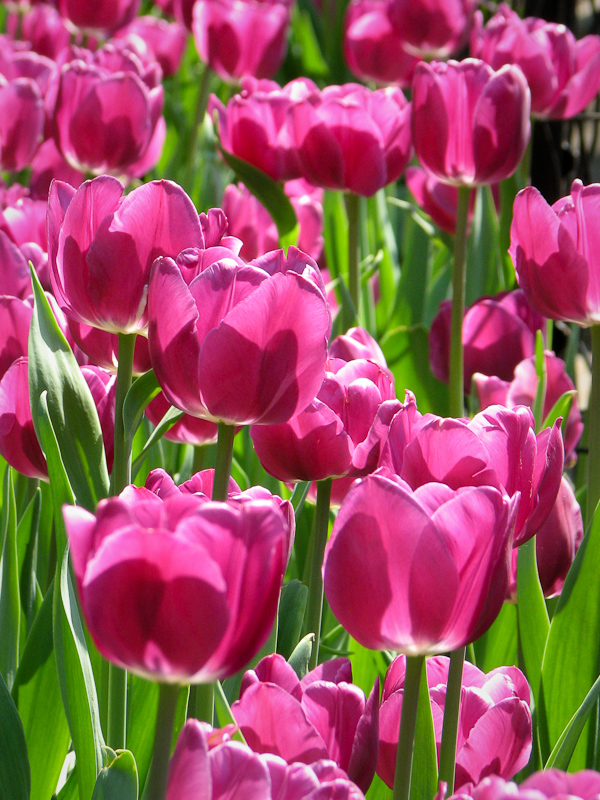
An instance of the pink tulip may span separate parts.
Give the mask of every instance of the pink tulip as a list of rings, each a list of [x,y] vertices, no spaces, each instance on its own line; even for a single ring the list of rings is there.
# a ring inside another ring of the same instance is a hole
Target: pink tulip
[[[517,290],[512,292],[505,292],[495,297],[482,297],[465,311],[462,332],[464,355],[464,389],[466,394],[470,394],[472,376],[477,372],[487,375],[494,375],[504,380],[511,380],[516,365],[535,353],[536,332],[544,329],[545,319],[531,308],[523,292]],[[443,301],[437,314],[432,323],[429,335],[430,363],[433,375],[445,383],[449,383],[449,360],[451,301]]]
[[[445,58],[461,50],[468,38],[478,0],[412,0],[390,0],[389,9],[389,17],[398,34],[402,38],[405,50],[421,58]]]
[[[6,22],[7,32],[16,39],[20,38],[29,43],[34,51],[53,60],[57,57],[61,50],[70,45],[71,41],[71,35],[63,19],[56,9],[45,3],[39,3],[32,7],[24,15],[13,12],[9,14]]]
[[[29,332],[33,310],[33,303],[31,297],[25,300],[9,295],[0,295],[0,380],[15,360],[27,354]]]
[[[91,635],[102,654],[111,661],[138,674],[166,682],[204,683],[231,675],[245,665],[267,639],[275,617],[286,560],[290,531],[283,513],[267,500],[248,500],[244,502],[214,503],[200,496],[178,494],[163,501],[153,493],[127,490],[119,497],[101,501],[95,515],[77,506],[66,506],[63,510],[80,600]]]
[[[414,489],[432,481],[443,483],[454,489],[464,486],[492,486],[519,501],[514,536],[514,546],[522,544],[535,534],[550,513],[560,486],[564,459],[564,453],[559,421],[535,435],[533,414],[529,408],[520,405],[514,409],[492,406],[476,415],[472,420],[444,418],[429,414],[423,416],[418,412],[414,399],[409,396],[391,424],[381,463],[390,473],[398,476]]]
[[[170,441],[198,446],[214,443],[217,441],[218,427],[215,423],[208,420],[186,415],[176,423],[164,434],[164,438]],[[157,426],[165,414],[172,406],[161,391],[146,407],[145,414],[153,425]]]
[[[112,43],[93,54],[80,49],[74,58],[61,68],[53,114],[53,135],[58,148],[68,162],[76,169],[97,174],[111,172],[121,174],[142,157],[152,142],[163,109],[163,90],[160,84],[161,72],[157,63],[146,68],[133,50],[122,43]]]
[[[19,246],[13,240],[9,233],[4,230],[0,229],[0,272],[1,290],[4,295],[25,299],[31,292],[31,277],[26,257]]]
[[[400,404],[395,398],[391,373],[373,362],[362,359],[346,362],[336,359],[329,359],[326,366],[325,379],[315,399],[302,411],[283,424],[252,427],[251,434],[256,453],[266,471],[283,481],[320,480],[331,477],[351,476],[356,477],[370,473],[376,469],[390,423]]]
[[[96,0],[92,4],[87,0],[58,0],[57,6],[61,15],[77,27],[85,29],[97,29],[105,31],[112,31],[128,23],[137,13],[141,0]]]
[[[456,186],[441,182],[424,170],[418,167],[408,167],[405,173],[406,184],[409,190],[422,210],[429,215],[438,227],[449,233],[454,234],[456,229],[456,218],[458,202],[458,191]],[[476,198],[473,192],[470,198],[468,217],[468,227],[470,227]]]
[[[364,795],[332,761],[322,760],[310,766],[299,763],[288,766],[284,760],[271,754],[260,755],[236,741],[223,740],[205,723],[190,718],[183,728],[171,760],[166,800],[232,800],[237,797],[246,800],[364,800]]]
[[[281,655],[273,654],[262,659],[254,670],[247,671],[242,680],[239,700],[232,704],[232,713],[246,741],[253,750],[260,753],[272,753],[281,757],[289,763],[298,762],[309,764],[324,758],[334,760],[365,793],[374,777],[377,755],[378,721],[378,681],[367,701],[362,690],[352,684],[351,666],[348,659],[338,658],[322,664],[310,672],[301,680]]]
[[[524,675],[515,667],[500,667],[486,674],[467,661],[463,671],[457,744],[455,784],[457,791],[468,782],[477,783],[490,774],[511,778],[528,763],[532,745],[532,721],[530,707],[530,690]],[[391,664],[385,677],[380,715],[380,746],[377,773],[389,787],[393,787],[407,657],[400,655]],[[449,657],[439,656],[425,661],[438,755],[441,741],[449,662]]]
[[[135,18],[131,23],[117,32],[115,36],[120,39],[125,39],[140,55],[144,61],[156,61],[160,64],[164,78],[174,75],[178,70],[184,54],[187,40],[187,30],[177,22],[171,23],[154,16],[149,15]]]
[[[550,206],[535,188],[529,187],[519,192],[514,202],[510,252],[517,274],[517,278],[532,307],[545,316],[574,322],[585,327],[600,322],[600,289],[595,273],[600,267],[596,255],[598,251],[600,230],[600,184],[583,185],[580,180],[574,180],[570,196],[562,198]]]
[[[326,550],[323,570],[325,594],[334,615],[351,636],[370,649],[391,649],[412,655],[441,653],[458,648],[478,638],[494,622],[506,595],[510,566],[510,551],[517,503],[491,486],[464,487],[455,491],[442,484],[429,483],[413,491],[403,480],[376,474],[357,481],[346,496],[335,522]]]
[[[305,408],[317,393],[324,376],[327,340],[332,326],[321,277],[313,260],[291,246],[286,260],[282,251],[274,251],[247,265],[223,248],[214,248],[203,251],[196,278],[192,269],[187,276],[171,258],[162,258],[155,261],[149,288],[149,344],[154,369],[167,399],[175,406],[193,415],[234,424],[280,424]]]
[[[32,198],[43,201],[47,204],[50,186],[54,179],[66,182],[77,188],[81,185],[85,178],[84,174],[69,164],[58,149],[53,139],[47,139],[41,144],[33,158],[31,165],[30,189]]]
[[[410,87],[414,70],[419,59],[404,50],[402,38],[392,25],[388,13],[389,3],[385,0],[353,0],[347,7],[345,21],[344,52],[346,61],[353,75],[364,81],[373,81],[379,84],[396,84],[404,88]]]
[[[287,49],[287,31],[291,21],[290,12],[291,0],[197,0],[194,5],[192,29],[199,57],[225,80],[239,79],[244,76],[259,78],[271,78],[279,69]]]
[[[585,800],[592,800],[597,797],[600,790],[600,776],[596,771],[586,770],[569,774],[556,769],[550,769],[534,773],[524,780],[519,786],[496,775],[491,775],[485,778],[477,785],[468,784],[462,787],[461,791],[451,796],[456,800],[466,800],[472,798],[476,800],[505,800],[510,797],[516,800],[530,800],[534,797],[540,800],[556,800],[567,797]],[[443,793],[438,793],[439,800],[443,800]]]
[[[530,95],[526,80],[518,67],[506,66],[496,72],[482,61],[467,59],[460,62],[421,62],[415,70],[412,89],[413,116],[412,121],[414,148],[422,166],[442,182],[458,185],[471,186],[498,182],[511,175],[516,169],[524,154],[530,136]]]
[[[329,351],[329,357],[342,360],[348,362],[357,359],[367,359],[376,363],[385,370],[388,369],[386,360],[380,347],[373,337],[364,328],[354,327],[349,329],[346,333],[338,336],[330,342]]]
[[[155,181],[141,186],[124,197],[122,184],[113,177],[101,176],[83,184],[77,191],[67,184],[57,181],[52,184],[49,201],[48,220],[49,254],[52,286],[60,306],[76,321],[112,332],[132,333],[146,328],[146,296],[152,262],[159,256],[175,255],[188,246],[204,247],[205,241],[198,215],[190,199],[178,185],[168,181]]]
[[[412,155],[410,128],[411,105],[398,87],[393,87],[372,91],[357,84],[347,84],[342,86],[328,86],[316,97],[311,97],[292,106],[290,110],[299,157],[304,176],[310,183],[324,188],[345,190],[364,196],[370,196],[384,186],[396,180],[405,168]]]
[[[98,366],[110,371],[115,371],[118,365],[118,335],[98,328],[78,323],[71,319],[67,319],[68,331],[74,343],[81,353],[81,357],[88,363]],[[140,375],[152,368],[149,352],[147,339],[143,336],[138,336],[135,342],[133,364],[133,375]]]
[[[513,380],[505,381],[496,377],[489,377],[476,373],[473,377],[478,399],[481,409],[498,404],[511,408],[522,404],[533,408],[537,391],[538,379],[535,367],[535,358],[531,357],[519,363],[515,368]],[[545,360],[547,379],[543,416],[547,417],[554,405],[565,392],[574,391],[575,387],[566,370],[564,362],[551,351],[545,351]],[[567,418],[564,433],[565,463],[572,466],[576,459],[575,449],[583,433],[583,424],[576,397],[573,397],[572,405]]]
[[[36,83],[28,78],[18,78],[14,80],[8,80],[0,73],[0,104],[4,112],[0,115],[0,166],[5,171],[18,171],[29,165],[42,139],[44,123],[44,110],[42,96]]]
[[[531,109],[534,116],[546,119],[568,119],[581,112],[594,98],[600,89],[600,36],[588,35],[578,41],[566,26],[534,17],[522,18],[505,3],[501,3],[498,9],[485,26],[480,11],[476,16],[476,24],[471,37],[471,49],[474,55],[490,64],[495,70],[506,64],[516,64],[522,69],[531,90]]]

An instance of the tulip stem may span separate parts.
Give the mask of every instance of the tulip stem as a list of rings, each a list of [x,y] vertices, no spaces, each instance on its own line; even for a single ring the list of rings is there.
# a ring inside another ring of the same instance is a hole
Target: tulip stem
[[[233,451],[233,443],[236,432],[236,427],[219,421],[218,426],[218,432],[216,460],[212,496],[212,500],[224,502],[227,501],[229,481],[231,470]]]
[[[165,800],[168,778],[168,770],[171,748],[172,734],[180,687],[176,684],[159,684],[159,699],[152,759],[143,795],[143,800]]]
[[[466,256],[468,212],[471,188],[462,186],[458,190],[458,200],[454,249],[454,255],[452,285],[451,331],[450,346],[450,365],[449,414],[453,417],[462,417],[464,413],[464,357],[462,337],[462,331],[464,314],[465,296]]]
[[[127,671],[111,663],[109,667],[108,684],[108,709],[107,732],[107,742],[113,750],[126,748],[126,720],[127,698]]]
[[[197,719],[208,723],[212,726],[214,722],[214,683],[198,684],[190,686],[190,691],[187,717]]]
[[[110,488],[111,495],[118,495],[131,481],[131,457],[132,441],[126,440],[124,427],[123,410],[125,398],[131,385],[136,334],[128,334],[118,333],[118,362],[116,386],[115,420],[114,433],[114,457]]]
[[[361,293],[360,272],[360,197],[353,193],[348,193],[345,198],[348,224],[348,284],[349,294],[354,307],[347,316],[357,323],[360,319]]]
[[[463,670],[466,648],[462,647],[451,653],[445,702],[439,762],[439,781],[447,784],[447,797],[454,793],[455,767],[458,725],[459,721]]]
[[[325,547],[327,542],[332,479],[328,478],[317,482],[317,500],[315,516],[313,526],[312,547],[306,619],[306,631],[315,635],[309,663],[309,670],[314,669],[318,663],[323,597],[323,590],[322,567]]]
[[[588,438],[589,453],[588,458],[588,474],[586,516],[586,529],[590,524],[597,504],[600,497],[600,325],[593,325],[591,329],[592,351],[592,379],[591,392],[588,410],[589,427]]]
[[[425,656],[406,656],[406,668],[398,745],[396,759],[393,793],[393,800],[409,800],[410,794],[418,703],[421,677]]]
[[[197,164],[197,157],[196,150],[200,128],[204,120],[208,103],[210,88],[210,83],[212,72],[211,68],[206,64],[204,68],[197,97],[194,118],[188,147],[189,159],[188,166],[192,167],[193,174],[195,173]]]

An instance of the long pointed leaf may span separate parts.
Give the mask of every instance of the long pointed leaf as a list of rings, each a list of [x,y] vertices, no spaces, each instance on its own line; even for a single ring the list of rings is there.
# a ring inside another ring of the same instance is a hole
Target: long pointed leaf
[[[21,616],[21,608],[19,586],[19,571],[16,538],[17,526],[15,501],[11,468],[6,470],[4,478],[1,533],[3,545],[1,550],[0,575],[0,630],[1,634],[0,655],[0,671],[10,691],[13,684],[18,663]]]
[[[600,676],[595,682],[578,711],[574,714],[569,723],[561,735],[550,756],[545,766],[545,769],[555,768],[563,770],[567,769],[575,748],[584,726],[600,695]]]
[[[145,408],[160,392],[160,386],[153,369],[151,369],[133,382],[126,395],[123,407],[124,435],[127,441],[131,441],[142,419]]]
[[[29,763],[26,744],[22,724],[17,710],[4,680],[0,674],[0,797],[4,800],[30,800],[30,782]]]
[[[118,753],[108,766],[102,768],[97,778],[92,800],[137,800],[138,794],[138,773],[135,759],[130,751],[126,750]]]

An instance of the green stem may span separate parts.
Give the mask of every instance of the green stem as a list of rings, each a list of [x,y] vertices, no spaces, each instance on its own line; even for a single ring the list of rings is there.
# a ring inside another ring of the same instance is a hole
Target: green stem
[[[439,762],[439,781],[448,783],[447,796],[453,795],[454,789],[454,784],[457,736],[460,708],[463,669],[466,648],[463,647],[451,652],[447,688],[444,709],[444,714]]]
[[[188,165],[195,173],[196,159],[196,150],[200,128],[204,120],[207,108],[210,90],[210,83],[212,72],[211,68],[207,65],[205,65],[202,75],[197,98],[192,129],[190,135],[188,147]]]
[[[449,412],[451,417],[462,417],[464,413],[464,356],[462,338],[465,298],[467,227],[469,203],[471,188],[461,186],[458,190],[458,199],[454,253],[452,285],[451,333],[450,344],[450,365]]]
[[[592,382],[588,413],[589,428],[588,439],[589,452],[588,459],[588,477],[586,515],[586,529],[590,523],[600,496],[600,325],[593,325],[591,329],[592,351]]]
[[[361,302],[360,267],[360,197],[352,192],[345,195],[348,225],[348,286],[350,297],[354,306],[349,316],[356,321],[360,321]]]
[[[421,656],[406,656],[406,666],[398,746],[397,750],[393,791],[393,800],[409,800],[411,784],[417,713],[421,675],[425,657]]]
[[[207,722],[212,726],[214,722],[214,682],[207,684],[198,684],[191,686],[188,704],[188,710],[187,717],[197,719],[201,721]]]
[[[127,697],[127,672],[119,667],[111,663],[109,667],[108,694],[107,744],[114,750],[126,748],[126,719]]]
[[[156,727],[152,759],[143,795],[143,800],[164,800],[166,793],[168,777],[168,772],[173,728],[180,686],[169,684],[160,684],[159,693],[159,701],[156,722]]]
[[[229,481],[231,470],[233,451],[233,443],[236,432],[236,427],[219,421],[218,426],[218,433],[216,459],[212,498],[214,500],[223,502],[227,500]]]
[[[309,584],[309,591],[306,615],[306,630],[315,634],[309,665],[310,671],[317,666],[320,638],[323,597],[323,590],[322,567],[325,547],[327,542],[332,479],[317,481],[317,502],[314,522]]]
[[[136,334],[125,334],[119,333],[118,364],[117,372],[115,414],[114,441],[114,457],[110,488],[111,495],[118,495],[131,481],[131,456],[132,442],[125,439],[125,434],[123,416],[123,406],[126,395],[131,385]]]
[[[192,471],[192,476],[203,469],[205,465],[206,461],[206,445],[195,445],[193,448]]]

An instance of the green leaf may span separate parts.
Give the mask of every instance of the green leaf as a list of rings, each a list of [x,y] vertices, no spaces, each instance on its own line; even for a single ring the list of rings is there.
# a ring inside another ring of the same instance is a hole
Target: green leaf
[[[31,767],[31,800],[43,800],[52,796],[55,791],[71,738],[61,696],[53,650],[52,619],[53,585],[52,583],[35,618],[20,661],[13,689],[13,694],[23,725]]]
[[[219,727],[223,728],[227,725],[232,724],[237,727],[237,723],[232,713],[230,705],[222,685],[221,681],[217,680],[214,685],[214,705]],[[232,738],[244,744],[247,744],[244,735],[238,727]]]
[[[301,680],[307,673],[314,640],[314,633],[308,633],[298,644],[287,661],[293,668]]]
[[[540,738],[543,759],[547,759],[571,719],[583,703],[586,696],[598,678],[600,649],[600,582],[598,578],[598,565],[600,561],[600,510],[596,509],[590,528],[584,539],[566,579],[551,625],[543,661],[540,702]],[[569,769],[575,771],[593,765],[593,744],[588,745],[586,726],[570,762]]]
[[[550,626],[545,602],[538,574],[536,558],[536,536],[519,547],[517,559],[517,609],[520,647],[523,661],[521,665],[531,687],[535,705],[538,706],[542,662]]]
[[[299,74],[325,78],[328,72],[328,66],[322,54],[315,33],[310,13],[306,9],[302,10],[298,4],[293,4],[292,9],[292,25],[293,37],[291,47],[292,51],[300,57],[302,69]]]
[[[571,390],[564,393],[555,403],[545,419],[542,426],[543,428],[552,427],[554,423],[558,418],[562,418],[562,425],[563,435],[572,404],[577,393],[577,390]]]
[[[135,758],[128,749],[117,753],[115,758],[106,767],[102,768],[98,775],[91,800],[137,800],[138,794],[138,776]]]
[[[33,421],[38,437],[43,444],[39,420],[39,398],[46,391],[48,412],[68,478],[78,503],[91,511],[96,508],[97,502],[108,494],[109,483],[101,429],[96,408],[88,386],[68,344],[59,328],[34,270],[32,269],[32,283],[35,300],[28,345],[29,367],[29,381]],[[50,481],[55,479],[49,462]]]
[[[91,797],[98,773],[103,766],[102,747],[104,743],[100,726],[98,702],[91,664],[68,565],[68,550],[65,551],[54,590],[53,617],[54,643],[60,688],[67,717],[77,761],[77,778],[81,800]]]
[[[30,630],[33,620],[41,604],[37,582],[36,565],[38,546],[38,533],[41,515],[42,497],[41,491],[38,486],[18,524],[17,531],[17,543],[19,550],[19,563],[20,573],[19,588],[22,607],[26,623],[26,631]]]
[[[303,623],[308,596],[308,587],[297,579],[293,579],[282,588],[279,608],[277,638],[277,651],[288,660],[299,641]]]
[[[131,441],[135,433],[141,422],[146,406],[160,393],[161,389],[153,369],[152,369],[142,375],[133,382],[126,395],[123,407],[124,433],[124,437],[126,441]]]
[[[2,547],[0,568],[0,629],[2,636],[0,650],[0,672],[10,690],[12,688],[19,659],[19,647],[21,616],[21,607],[19,587],[19,571],[16,536],[17,530],[16,509],[11,468],[5,471],[3,486],[3,498],[1,524]]]
[[[516,664],[518,659],[518,625],[516,604],[505,602],[498,616],[487,632],[474,643],[474,647],[476,658],[476,666],[486,673],[500,666]]]
[[[166,412],[146,442],[142,450],[132,463],[132,475],[135,477],[148,453],[152,448],[162,437],[168,430],[172,427],[184,416],[184,412],[172,406]]]
[[[137,765],[140,787],[144,786],[151,759],[156,725],[156,717],[158,704],[159,686],[155,683],[129,673],[128,700],[127,736],[127,746],[134,753]]]
[[[0,797],[4,800],[30,800],[30,774],[27,748],[23,728],[19,715],[2,675],[0,676]]]
[[[438,762],[431,704],[427,680],[426,667],[426,662],[421,674],[415,736],[415,744],[410,794],[411,800],[430,800],[435,796],[438,786]]]
[[[567,770],[576,745],[584,726],[600,695],[600,676],[590,690],[581,706],[571,719],[569,723],[559,738],[544,768],[548,769],[553,768]]]
[[[295,211],[281,184],[275,181],[261,170],[220,147],[220,151],[225,161],[239,179],[268,211],[276,225],[280,240],[285,239],[288,244],[296,244],[298,235],[298,223]]]
[[[538,379],[533,408],[533,412],[536,425],[536,432],[539,432],[543,427],[543,410],[545,402],[547,383],[547,371],[544,350],[544,343],[542,334],[540,330],[536,331],[535,362],[536,374]]]

